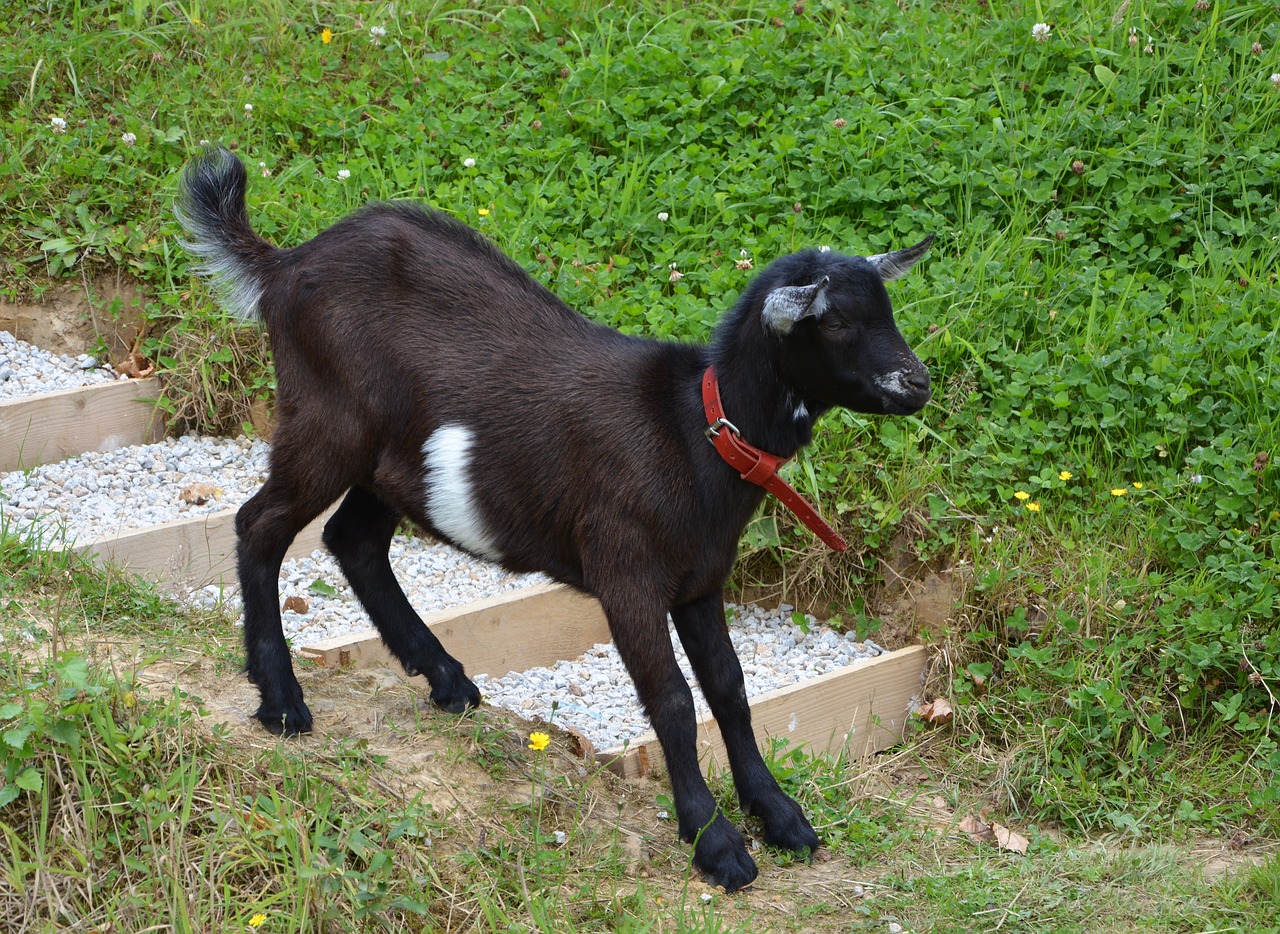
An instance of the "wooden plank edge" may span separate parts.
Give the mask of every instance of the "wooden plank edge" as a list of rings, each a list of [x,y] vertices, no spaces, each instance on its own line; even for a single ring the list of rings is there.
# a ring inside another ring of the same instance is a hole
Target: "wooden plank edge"
[[[426,615],[423,621],[452,655],[462,663],[469,674],[500,677],[514,671],[553,664],[562,659],[573,658],[610,639],[607,622],[596,600],[564,584],[541,583]],[[304,645],[299,654],[326,666],[353,665],[359,667],[388,666],[397,671],[400,667],[375,630],[371,629]]]
[[[163,413],[156,405],[163,391],[157,377],[123,380],[0,401],[0,472],[28,469],[92,451],[106,451],[134,444],[156,442],[163,436],[164,422]]]
[[[235,580],[236,534],[234,524],[238,506],[200,516],[168,521],[137,529],[125,530],[84,543],[71,543],[69,550],[90,557],[101,564],[110,564],[173,589],[196,589],[211,584],[226,584]],[[287,558],[303,557],[323,547],[321,536],[323,525],[337,507],[336,503],[297,535],[286,554]]]
[[[911,701],[920,692],[927,659],[927,647],[918,645],[896,650],[751,699],[752,718],[758,740],[765,749],[771,737],[787,738],[792,749],[799,745],[820,753],[842,752],[857,759],[899,743],[909,718]],[[625,745],[596,754],[597,761],[624,778],[640,777],[665,763],[655,734],[650,731]],[[709,714],[698,720],[699,754],[705,768],[727,769],[728,764],[718,726]]]

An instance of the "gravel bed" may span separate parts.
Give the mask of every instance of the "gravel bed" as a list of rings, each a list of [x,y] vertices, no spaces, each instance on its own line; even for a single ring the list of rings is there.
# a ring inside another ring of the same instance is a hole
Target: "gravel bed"
[[[8,517],[25,522],[34,521],[64,530],[68,539],[83,542],[171,520],[204,515],[240,505],[257,491],[267,476],[269,446],[262,440],[184,437],[147,445],[134,446],[107,452],[93,452],[24,471],[11,472],[0,477],[0,508]]]
[[[422,616],[548,580],[542,575],[516,575],[446,545],[397,534],[390,546],[390,559],[397,578],[416,611]],[[330,553],[320,549],[305,557],[286,561],[281,570],[279,594],[282,606],[289,605],[282,613],[282,628],[295,650],[328,639],[369,630],[372,624]],[[189,599],[207,606],[220,605],[234,616],[243,612],[238,591],[210,585],[189,595]]]
[[[579,730],[600,751],[617,748],[649,731],[649,723],[637,699],[633,685],[612,643],[598,644],[579,658],[498,678],[475,677],[486,700],[531,719],[539,719]],[[743,668],[747,695],[752,698],[881,654],[884,650],[873,642],[857,642],[853,633],[838,634],[806,616],[805,628],[793,621],[793,608],[784,604],[775,610],[728,604],[732,612],[730,636]],[[710,713],[677,635],[671,630],[670,635],[679,666],[692,687],[698,715]]]
[[[89,354],[74,356],[53,354],[19,339],[7,331],[0,331],[0,402],[41,393],[77,388],[126,378]]]
[[[86,541],[127,530],[238,506],[256,492],[267,475],[269,446],[260,440],[187,437],[103,453],[94,453],[0,477],[0,510],[8,517],[64,528],[69,538]],[[498,678],[475,678],[487,700],[524,716],[580,730],[599,750],[617,747],[649,730],[631,681],[612,646],[605,643],[568,662]],[[731,637],[742,661],[749,696],[756,696],[882,653],[878,645],[826,630],[809,617],[804,628],[794,622],[790,606],[768,612],[753,606],[734,606]],[[391,546],[391,563],[412,604],[421,615],[545,581],[541,575],[514,575],[444,545],[398,535]],[[285,632],[295,649],[337,636],[366,631],[371,624],[330,554],[319,550],[308,557],[285,562],[279,586]],[[238,593],[209,586],[186,596],[202,604],[222,603],[233,615],[239,612]],[[672,636],[673,647],[694,691],[699,713],[707,711],[678,639]]]

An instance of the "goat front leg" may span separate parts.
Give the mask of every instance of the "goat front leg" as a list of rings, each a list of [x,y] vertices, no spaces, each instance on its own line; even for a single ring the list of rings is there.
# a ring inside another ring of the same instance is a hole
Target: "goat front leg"
[[[414,610],[395,576],[388,557],[390,543],[401,515],[370,491],[358,486],[350,490],[339,508],[325,525],[323,539],[386,644],[409,676],[424,675],[431,684],[431,701],[446,712],[460,714],[480,703],[480,691],[466,675],[462,665],[448,653]]]
[[[798,803],[782,791],[763,760],[754,735],[741,665],[731,642],[725,618],[722,594],[718,592],[672,610],[672,618],[705,697],[718,724],[726,747],[740,802],[745,812],[760,819],[763,825],[765,841],[772,846],[793,851],[815,851],[821,843]]]
[[[665,607],[634,597],[598,595],[601,599],[617,649],[632,678],[663,751],[672,785],[680,838],[695,845],[693,863],[710,885],[721,885],[730,893],[754,881],[759,870],[746,851],[744,838],[719,809],[702,774],[696,751],[696,722],[692,692],[677,664],[667,629]]]

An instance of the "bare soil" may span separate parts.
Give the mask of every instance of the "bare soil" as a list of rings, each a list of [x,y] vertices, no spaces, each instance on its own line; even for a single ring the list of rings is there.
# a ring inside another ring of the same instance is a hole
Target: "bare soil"
[[[82,282],[60,281],[53,284],[37,299],[27,298],[11,302],[0,296],[0,329],[52,353],[76,355],[92,351],[101,343],[106,347],[110,362],[117,363],[127,355],[138,335],[145,296],[137,282],[117,271],[98,275]],[[113,305],[117,305],[118,312],[112,313]]]

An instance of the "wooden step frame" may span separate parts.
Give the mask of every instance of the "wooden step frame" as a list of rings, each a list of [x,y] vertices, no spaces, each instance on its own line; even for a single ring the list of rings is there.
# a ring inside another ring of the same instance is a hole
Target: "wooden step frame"
[[[838,754],[861,758],[899,743],[923,681],[927,659],[925,646],[910,646],[751,699],[755,733],[767,743],[777,738],[822,754]],[[423,617],[429,628],[470,674],[496,677],[573,658],[609,639],[607,623],[598,602],[564,585],[542,584]],[[325,666],[388,667],[399,673],[399,666],[373,629],[311,644],[300,649],[300,654]],[[597,761],[624,777],[638,777],[663,764],[662,753],[655,735],[650,731],[623,747],[597,752]],[[705,715],[698,720],[699,754],[707,770],[728,768],[727,758],[715,719]]]
[[[75,552],[95,557],[99,562],[112,564],[170,589],[189,590],[211,585],[225,586],[236,582],[236,545],[235,518],[239,506],[206,515],[161,523],[137,529],[124,529],[116,534],[71,546]],[[286,560],[304,557],[323,547],[321,536],[324,524],[337,508],[336,503],[297,535],[286,553]]]
[[[28,469],[88,452],[109,451],[121,447],[160,441],[164,430],[163,412],[157,404],[161,396],[161,383],[156,377],[134,380],[124,380],[53,392],[0,402],[0,473]]]

